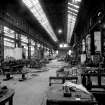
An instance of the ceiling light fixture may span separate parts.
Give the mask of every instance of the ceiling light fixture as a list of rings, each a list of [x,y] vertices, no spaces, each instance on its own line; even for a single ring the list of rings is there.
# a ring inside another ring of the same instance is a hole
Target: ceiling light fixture
[[[60,35],[62,33],[62,29],[59,29],[58,32]]]
[[[63,44],[60,44],[59,47],[62,48],[63,48]]]
[[[65,48],[69,47],[67,43],[62,43],[58,46],[61,48]]]
[[[71,49],[70,51],[69,49],[68,54],[71,55],[72,53]]]
[[[23,0],[23,2],[33,14],[36,18],[38,21],[44,28],[52,38],[54,41],[58,41],[56,36],[47,18],[40,4],[39,0]]]

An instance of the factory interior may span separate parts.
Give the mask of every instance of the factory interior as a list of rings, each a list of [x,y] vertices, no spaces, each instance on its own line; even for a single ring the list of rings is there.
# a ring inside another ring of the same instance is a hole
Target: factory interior
[[[0,0],[0,105],[105,105],[105,42],[105,0]]]

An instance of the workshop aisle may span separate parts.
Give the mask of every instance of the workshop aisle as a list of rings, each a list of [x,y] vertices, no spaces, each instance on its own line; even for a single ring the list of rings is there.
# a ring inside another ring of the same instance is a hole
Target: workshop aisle
[[[62,62],[58,62],[55,60],[53,61],[49,64],[48,63],[47,68],[49,68],[49,71],[43,72],[38,75],[40,76],[32,77],[34,78],[21,82],[17,82],[13,84],[15,85],[11,88],[15,88],[14,104],[12,105],[41,105],[42,103],[42,101],[46,91],[47,91],[48,87],[48,82],[49,76],[55,76],[56,70],[57,70],[63,66],[66,65],[66,64]]]

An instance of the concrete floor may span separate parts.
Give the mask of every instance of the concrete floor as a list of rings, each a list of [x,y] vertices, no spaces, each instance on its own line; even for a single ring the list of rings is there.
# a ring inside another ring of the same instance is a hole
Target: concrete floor
[[[58,61],[54,60],[48,64],[46,65],[48,66],[46,66],[49,70],[45,72],[42,72],[38,73],[38,76],[32,76],[32,78],[25,81],[19,82],[17,78],[19,78],[19,76],[15,76],[15,79],[13,80],[5,81],[1,84],[5,84],[9,87],[15,89],[15,93],[13,103],[13,105],[42,105],[43,99],[43,98],[45,94],[48,89],[48,82],[49,76],[55,76],[56,70],[57,70],[63,66],[64,65],[66,64],[62,62],[56,62]]]

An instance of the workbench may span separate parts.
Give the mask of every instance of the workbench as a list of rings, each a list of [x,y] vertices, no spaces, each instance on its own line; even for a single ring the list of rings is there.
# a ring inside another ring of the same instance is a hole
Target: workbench
[[[8,105],[12,105],[13,105],[13,98],[15,91],[12,89],[2,89],[4,90],[0,91],[0,105],[7,105],[6,103],[8,103]]]
[[[86,93],[82,91],[78,91],[74,92],[72,90],[71,95],[70,97],[64,97],[63,90],[63,89],[62,85],[58,85],[54,86],[54,85],[50,87],[47,93],[46,98],[46,105],[96,105],[97,103],[97,102],[94,97],[91,93],[89,94]]]

